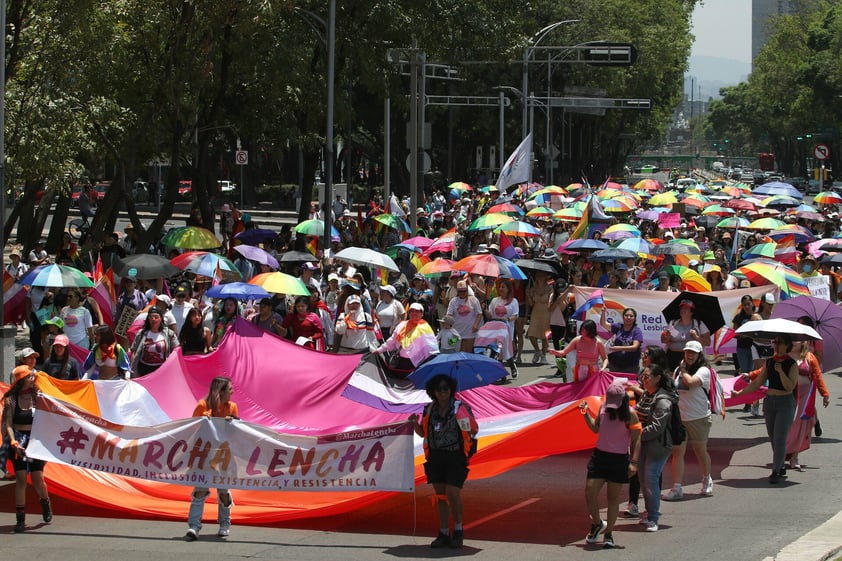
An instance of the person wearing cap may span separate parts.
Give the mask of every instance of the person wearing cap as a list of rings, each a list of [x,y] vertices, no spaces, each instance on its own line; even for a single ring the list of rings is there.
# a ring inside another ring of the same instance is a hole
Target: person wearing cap
[[[679,317],[671,321],[661,334],[661,342],[667,346],[667,357],[669,368],[673,370],[678,367],[684,356],[684,349],[687,341],[698,341],[704,347],[709,346],[711,342],[711,335],[708,327],[702,322],[694,318],[695,303],[688,299],[682,299],[679,304]]]
[[[43,364],[42,369],[53,378],[64,380],[77,380],[81,378],[82,370],[78,361],[69,354],[69,347],[70,342],[68,336],[63,334],[58,334],[52,343],[49,356]]]
[[[380,286],[380,297],[374,311],[374,318],[379,328],[384,339],[388,339],[391,334],[392,327],[397,325],[404,320],[406,313],[403,305],[395,298],[396,292],[395,286],[390,285]]]
[[[720,266],[706,263],[702,265],[704,277],[711,284],[711,291],[718,291],[725,290],[725,283],[726,277]]]
[[[455,322],[453,327],[459,334],[462,339],[461,352],[473,352],[474,342],[483,317],[482,307],[479,300],[469,293],[468,283],[464,280],[459,280],[456,284],[456,295],[449,300],[446,315],[454,316]]]
[[[708,442],[712,421],[709,396],[710,385],[713,381],[701,342],[691,340],[686,342],[684,349],[684,357],[674,372],[674,383],[678,394],[681,419],[686,431],[687,437],[683,443],[672,446],[672,468],[673,486],[662,498],[667,501],[678,501],[683,499],[683,480],[685,468],[684,458],[688,442],[692,448],[702,472],[701,489],[701,496],[713,496],[713,483],[711,473],[711,461],[708,449]]]
[[[518,369],[515,363],[513,345],[515,324],[519,315],[519,301],[515,298],[511,279],[497,279],[496,284],[497,295],[491,301],[485,311],[486,320],[502,322],[506,325],[508,332],[508,338],[502,343],[498,359],[505,363],[509,368],[513,379],[518,378]]]
[[[91,312],[83,305],[84,300],[80,289],[73,287],[67,293],[67,306],[61,309],[60,315],[64,323],[64,332],[72,343],[86,349],[90,349],[90,340],[93,333],[93,322]]]
[[[596,444],[588,463],[585,493],[588,513],[592,523],[585,541],[590,544],[596,543],[603,533],[603,548],[614,548],[613,530],[619,511],[619,498],[622,487],[637,471],[640,448],[640,438],[642,426],[636,412],[630,406],[625,384],[621,379],[616,379],[607,387],[604,399],[597,415],[591,416],[589,403],[586,399],[580,402],[579,408],[587,425],[591,431],[598,435]],[[603,521],[600,516],[598,496],[601,489],[606,483],[608,504],[607,521]]]
[[[658,271],[658,278],[656,286],[650,288],[658,291],[675,292],[679,292],[678,289],[671,285],[671,276],[668,271],[663,270]]]
[[[389,338],[382,344],[376,347],[372,352],[378,354],[399,350],[399,358],[389,366],[400,371],[408,371],[412,370],[438,351],[438,345],[433,329],[424,318],[424,308],[420,303],[416,302],[409,305],[408,312],[408,318],[395,326]]]
[[[21,261],[21,256],[20,249],[16,247],[12,247],[10,251],[10,263],[6,266],[6,270],[13,279],[18,280],[24,276],[29,269],[29,267]]]
[[[56,336],[63,333],[64,322],[59,316],[55,316],[45,321],[41,330],[41,347],[46,357],[50,355],[50,348],[54,341]]]
[[[175,331],[180,334],[188,314],[190,310],[194,308],[193,304],[189,301],[190,295],[190,291],[189,284],[185,283],[179,283],[175,290],[174,296],[174,300],[171,306],[170,312],[175,320]]]
[[[365,312],[362,306],[362,301],[359,295],[353,294],[345,298],[344,311],[335,322],[335,333],[340,339],[337,354],[349,354],[362,353],[370,350],[376,343],[376,338],[374,332],[374,323],[371,315]]]
[[[157,294],[155,297],[154,305],[162,311],[164,324],[177,334],[178,330],[177,321],[171,311],[172,301],[171,297],[165,294]]]
[[[147,316],[141,330],[136,336],[132,346],[132,371],[135,377],[142,377],[158,369],[179,344],[176,334],[164,324],[163,311],[153,306],[147,312]]]
[[[625,263],[620,263],[615,266],[615,271],[617,275],[617,284],[620,289],[627,289],[632,290],[637,288],[637,284],[634,279],[630,278],[629,272],[629,268]]]
[[[461,341],[461,337],[457,331],[453,328],[456,319],[448,314],[438,321],[441,323],[441,328],[436,336],[438,342],[440,354],[452,354],[460,351]]]
[[[27,458],[26,450],[30,437],[36,404],[37,384],[37,377],[44,373],[37,373],[30,365],[22,365],[15,368],[12,374],[13,380],[10,388],[4,395],[3,424],[5,431],[4,437],[9,439],[12,462],[15,472],[15,500],[16,522],[14,533],[21,533],[26,530],[25,515],[27,478],[31,478],[33,486],[40,500],[44,523],[50,523],[53,517],[48,490],[43,475],[45,461]]]
[[[258,313],[251,318],[251,322],[264,330],[283,337],[286,333],[286,329],[283,328],[283,319],[280,314],[274,311],[273,299],[269,298],[264,298],[259,301]]]
[[[414,273],[411,283],[406,293],[405,304],[420,303],[424,310],[425,317],[429,317],[432,310],[432,305],[433,291],[429,286],[425,277],[419,273]]]
[[[818,266],[818,262],[814,256],[807,254],[799,261],[798,268],[799,272],[803,278],[815,277],[819,275]]]
[[[321,282],[314,276],[314,272],[318,270],[319,268],[317,264],[308,261],[302,264],[299,279],[308,287],[312,286],[321,293]]]

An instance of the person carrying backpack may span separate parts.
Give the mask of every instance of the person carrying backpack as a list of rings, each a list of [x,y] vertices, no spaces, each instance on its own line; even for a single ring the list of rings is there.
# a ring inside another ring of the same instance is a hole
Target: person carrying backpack
[[[421,421],[415,413],[409,419],[418,435],[424,438],[425,463],[424,468],[427,480],[434,488],[433,501],[438,511],[440,529],[437,537],[431,544],[431,548],[460,548],[463,544],[464,534],[462,518],[463,510],[461,491],[468,474],[468,460],[475,450],[478,425],[469,405],[454,398],[457,387],[456,380],[444,374],[439,374],[430,379],[426,385],[426,392],[433,402],[425,406]],[[449,520],[452,515],[454,525],[453,532],[449,528]]]
[[[711,475],[711,460],[707,447],[712,421],[712,415],[709,394],[712,377],[701,343],[697,341],[688,341],[684,348],[684,358],[674,372],[673,378],[678,395],[682,422],[687,434],[687,441],[673,446],[672,453],[672,467],[673,485],[669,492],[662,497],[665,501],[678,501],[683,499],[684,456],[689,442],[702,470],[701,495],[706,496],[713,496],[713,483]]]
[[[641,375],[644,391],[637,404],[637,414],[642,426],[638,471],[647,513],[646,517],[641,516],[640,524],[644,525],[647,532],[657,532],[660,515],[660,479],[663,468],[671,453],[673,442],[671,423],[673,408],[678,406],[678,397],[675,391],[672,377],[659,365],[651,364]]]

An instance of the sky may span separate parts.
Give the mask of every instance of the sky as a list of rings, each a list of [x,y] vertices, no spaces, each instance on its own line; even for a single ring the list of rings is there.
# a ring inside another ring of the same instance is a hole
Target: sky
[[[745,62],[751,62],[751,6],[752,0],[704,0],[702,4],[698,5],[695,9],[692,20],[692,32],[695,36],[695,41],[692,48],[691,56],[710,56],[727,58]]]

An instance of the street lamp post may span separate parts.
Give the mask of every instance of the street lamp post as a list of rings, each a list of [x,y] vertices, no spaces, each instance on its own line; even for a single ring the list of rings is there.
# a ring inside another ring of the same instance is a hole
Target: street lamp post
[[[324,227],[323,248],[324,252],[330,247],[331,231],[333,223],[331,213],[333,170],[333,155],[334,151],[333,142],[334,84],[335,17],[336,0],[329,0],[328,35],[327,47],[328,59],[326,135],[325,140],[325,156],[326,168],[325,172]]]

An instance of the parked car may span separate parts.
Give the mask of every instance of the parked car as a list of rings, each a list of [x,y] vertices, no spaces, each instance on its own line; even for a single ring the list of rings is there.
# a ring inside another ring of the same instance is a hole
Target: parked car
[[[181,180],[179,182],[177,194],[180,199],[187,200],[191,200],[192,196],[192,180]]]
[[[810,195],[814,195],[819,193],[821,188],[821,184],[819,180],[815,179],[810,179],[807,184],[806,191],[805,189],[805,194]]]
[[[231,193],[235,191],[237,187],[237,185],[231,181],[225,180],[219,180],[217,183],[218,192],[221,194]]]

